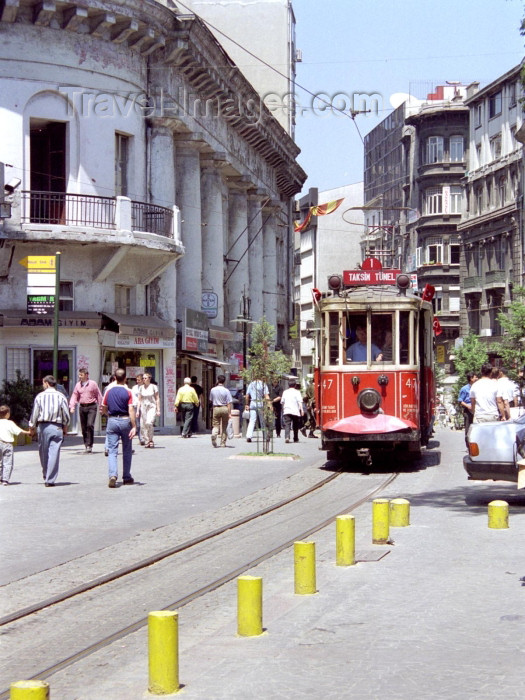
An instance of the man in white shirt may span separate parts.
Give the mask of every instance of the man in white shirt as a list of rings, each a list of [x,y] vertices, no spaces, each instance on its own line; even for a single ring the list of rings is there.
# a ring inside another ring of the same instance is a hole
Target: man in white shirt
[[[499,370],[499,376],[496,381],[497,387],[497,392],[496,396],[497,400],[497,405],[501,420],[509,420],[511,417],[511,413],[510,408],[514,406],[514,399],[516,391],[516,385],[508,378],[508,374],[505,368],[501,367]]]
[[[470,393],[471,407],[474,416],[473,423],[492,422],[500,420],[496,397],[497,391],[497,380],[491,378],[492,366],[488,363],[484,363],[481,369],[481,378],[472,385]]]
[[[269,390],[267,384],[263,381],[259,379],[255,379],[249,385],[247,389],[245,404],[250,413],[249,423],[246,434],[247,442],[251,442],[257,419],[259,420],[263,433],[263,441],[266,437],[266,427],[264,413],[264,401],[269,401]]]
[[[303,399],[300,391],[296,389],[296,381],[293,379],[289,379],[289,388],[283,392],[281,400],[284,428],[285,426],[285,442],[290,443],[290,431],[293,427],[294,441],[299,443],[298,434],[303,414]]]

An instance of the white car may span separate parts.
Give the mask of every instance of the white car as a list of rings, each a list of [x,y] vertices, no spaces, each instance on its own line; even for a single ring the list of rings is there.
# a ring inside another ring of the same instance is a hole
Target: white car
[[[525,443],[523,455],[518,452],[518,447],[525,439],[525,414],[506,421],[472,424],[469,430],[467,438],[469,454],[463,458],[463,465],[470,480],[492,480],[517,481],[518,471],[517,463],[525,454]]]

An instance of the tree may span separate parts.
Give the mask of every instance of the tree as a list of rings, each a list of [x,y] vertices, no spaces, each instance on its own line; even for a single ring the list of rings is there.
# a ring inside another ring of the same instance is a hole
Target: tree
[[[248,383],[256,379],[260,379],[270,387],[274,381],[280,379],[282,375],[290,373],[291,361],[282,351],[274,349],[275,333],[275,328],[263,317],[259,323],[253,325],[251,336],[251,344],[248,350],[248,367],[243,369],[242,374],[244,380]],[[273,410],[271,406],[264,405],[264,419],[267,426],[273,425]],[[270,431],[266,429],[265,433],[267,437],[262,447],[265,453],[269,452],[270,441],[269,437]]]
[[[495,352],[502,358],[504,366],[509,369],[509,374],[512,379],[517,379],[519,370],[525,365],[525,341],[521,342],[525,337],[525,287],[519,287],[514,289],[514,294],[515,300],[511,302],[509,309],[507,313],[500,312],[498,315],[498,320],[504,331],[501,341],[492,345],[491,350]]]
[[[456,401],[460,388],[467,383],[467,372],[474,371],[480,375],[481,366],[489,360],[488,355],[487,346],[480,342],[477,333],[470,331],[463,343],[455,352],[455,358],[454,363],[459,376],[453,391],[454,399]]]
[[[0,393],[0,403],[9,406],[11,415],[11,420],[18,424],[24,420],[28,420],[30,416],[35,396],[35,392],[29,380],[22,376],[20,370],[16,370],[16,380],[12,381],[4,380],[4,384],[3,389]]]

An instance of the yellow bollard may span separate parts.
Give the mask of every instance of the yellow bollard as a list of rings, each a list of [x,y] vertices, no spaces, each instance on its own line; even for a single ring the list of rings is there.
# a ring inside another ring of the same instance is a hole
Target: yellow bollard
[[[21,681],[15,682],[10,685],[10,700],[48,700],[50,696],[49,693],[49,685],[46,681],[33,680],[29,681]]]
[[[355,518],[351,515],[342,515],[336,517],[336,566],[350,566],[355,564]]]
[[[316,575],[315,546],[315,542],[294,542],[294,587],[295,593],[303,595],[316,593]]]
[[[49,685],[46,681],[33,680],[31,681],[21,681],[15,682],[10,685],[10,700],[48,700],[50,696],[49,693]]]
[[[410,525],[410,504],[408,500],[401,498],[390,500],[390,512],[389,514],[391,527],[405,527]]]
[[[262,577],[242,576],[237,578],[237,606],[238,610],[237,623],[237,633],[241,636],[254,636],[261,635],[263,631],[262,620]]]
[[[149,613],[148,618],[149,671],[149,692],[155,695],[164,695],[177,692],[179,688],[178,630],[178,612],[163,610]]]
[[[488,503],[488,527],[494,529],[505,529],[509,528],[509,508],[507,502],[500,500],[496,500]]]
[[[374,544],[387,544],[389,537],[389,499],[374,499],[372,503],[373,508],[372,517],[372,540]]]

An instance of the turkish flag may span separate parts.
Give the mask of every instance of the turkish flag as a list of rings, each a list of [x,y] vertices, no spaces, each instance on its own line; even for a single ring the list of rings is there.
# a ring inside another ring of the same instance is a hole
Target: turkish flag
[[[426,284],[423,290],[421,298],[425,301],[431,301],[434,296],[435,292],[435,287],[429,284]]]
[[[433,326],[434,334],[437,336],[441,334],[442,333],[442,329],[440,325],[439,321],[436,317],[433,321]]]

